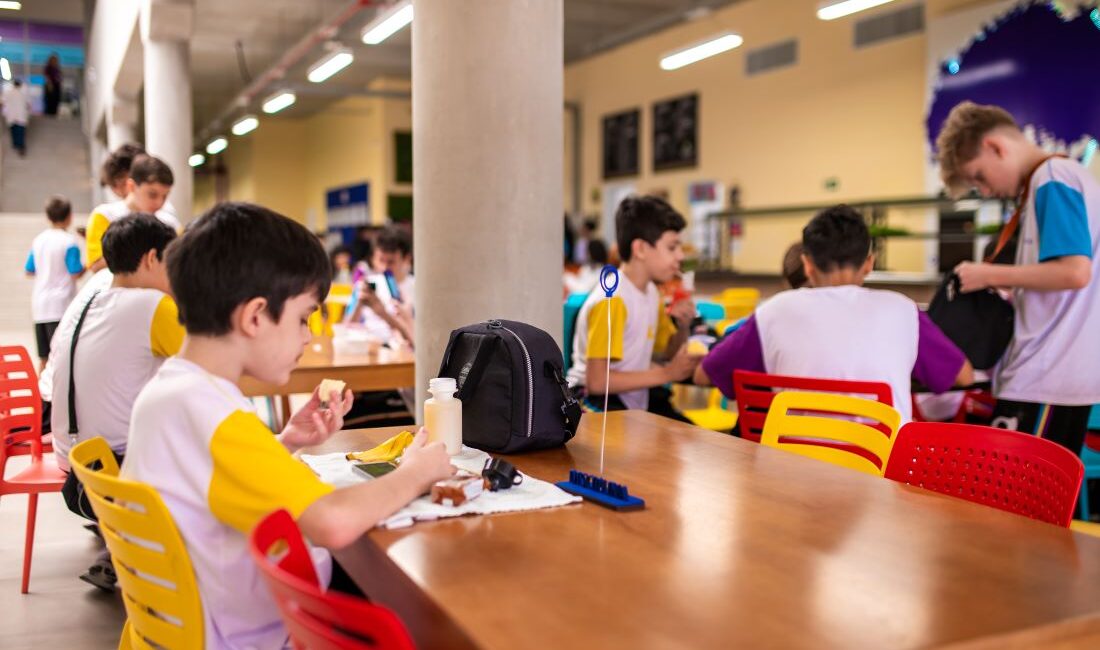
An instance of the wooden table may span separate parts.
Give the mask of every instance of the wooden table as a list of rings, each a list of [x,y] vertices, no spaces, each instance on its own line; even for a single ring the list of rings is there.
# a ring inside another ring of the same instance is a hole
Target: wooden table
[[[415,385],[414,352],[407,348],[395,350],[383,347],[372,353],[364,355],[348,355],[334,354],[331,339],[327,337],[314,337],[287,383],[281,386],[265,383],[248,376],[242,377],[239,385],[244,395],[251,397],[280,396],[283,415],[290,413],[289,394],[310,394],[324,378],[343,380],[353,392],[399,389]]]
[[[624,482],[648,503],[644,511],[619,514],[588,503],[550,510],[419,523],[405,530],[376,530],[335,555],[369,596],[396,609],[422,648],[707,648],[760,647],[909,648],[961,643],[968,647],[1034,647],[1036,639],[1055,639],[1068,647],[1100,638],[1100,539],[639,412],[612,413],[608,418],[606,477]],[[566,447],[512,458],[522,470],[544,480],[560,481],[571,467],[596,473],[599,454],[599,417],[586,414],[577,437]],[[341,433],[317,451],[363,449],[394,433],[393,428]]]

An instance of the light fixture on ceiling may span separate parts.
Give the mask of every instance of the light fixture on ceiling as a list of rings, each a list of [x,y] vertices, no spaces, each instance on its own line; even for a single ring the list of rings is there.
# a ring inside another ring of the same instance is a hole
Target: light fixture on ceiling
[[[237,136],[242,136],[251,132],[257,128],[259,123],[257,118],[253,115],[248,115],[243,117],[231,126],[231,132]]]
[[[350,50],[337,44],[332,50],[310,68],[307,75],[309,81],[315,83],[321,83],[334,75],[352,63],[354,57]]]
[[[895,0],[831,0],[831,1],[820,3],[817,12],[817,17],[822,20],[832,20],[840,18],[882,5],[886,4]]]
[[[263,112],[267,114],[274,114],[292,105],[296,102],[296,97],[295,93],[288,91],[280,91],[267,98],[262,105]]]
[[[188,162],[189,166],[194,167],[198,167],[204,164],[206,159],[202,153],[194,153],[188,158]]]
[[[225,150],[229,144],[225,137],[219,136],[209,142],[206,146],[206,152],[211,155],[215,155]]]
[[[11,81],[12,77],[11,69],[10,64],[7,58],[0,58],[0,77],[5,81]]]
[[[0,10],[8,10],[19,11],[22,7],[21,2],[16,1],[4,0],[0,0]]]
[[[699,43],[663,56],[660,61],[660,67],[664,70],[674,70],[686,66],[704,59],[735,48],[743,44],[743,39],[740,35],[728,32]]]
[[[369,23],[361,31],[362,42],[369,45],[375,45],[379,44],[411,23],[413,19],[413,6],[410,0],[404,0],[382,11]]]

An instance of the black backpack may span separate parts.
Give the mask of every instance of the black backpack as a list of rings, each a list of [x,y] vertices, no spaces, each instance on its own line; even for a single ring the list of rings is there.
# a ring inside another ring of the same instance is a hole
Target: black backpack
[[[451,333],[438,376],[455,378],[458,388],[456,396],[462,402],[463,441],[466,445],[494,453],[512,453],[562,446],[575,435],[581,413],[580,406],[567,385],[564,375],[561,350],[551,336],[541,329],[515,321],[491,320],[459,328]]]

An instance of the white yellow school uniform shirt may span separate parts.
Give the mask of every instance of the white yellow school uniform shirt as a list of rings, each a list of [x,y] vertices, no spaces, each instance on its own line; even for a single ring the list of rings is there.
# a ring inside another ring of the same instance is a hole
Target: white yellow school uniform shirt
[[[120,475],[153,486],[162,497],[186,545],[197,579],[205,621],[206,648],[282,648],[288,638],[276,606],[248,550],[248,538],[256,524],[273,511],[284,508],[297,518],[310,504],[333,490],[293,457],[256,415],[251,403],[232,382],[212,375],[188,360],[174,358],[165,362],[153,380],[144,388],[134,407],[128,451]],[[312,549],[321,584],[327,584],[331,576],[331,559],[324,549]]]
[[[108,288],[95,295],[80,332],[76,348],[75,364],[70,363],[73,330],[88,300],[74,303],[66,312],[53,341],[51,357],[53,372],[51,423],[54,433],[54,449],[59,465],[67,470],[70,447],[68,403],[70,366],[75,370],[75,403],[79,431],[78,442],[99,436],[104,438],[116,453],[125,453],[130,428],[131,410],[140,391],[155,374],[165,359],[177,353],[181,347],[185,332],[178,319],[178,308],[171,297],[155,288]]]
[[[103,256],[102,247],[102,238],[109,225],[133,212],[126,204],[125,199],[98,205],[90,215],[86,227],[86,247],[87,263],[89,267]],[[181,230],[181,224],[174,214],[162,208],[154,215],[162,222],[173,228],[178,234]]]
[[[599,288],[592,291],[581,308],[575,328],[573,360],[567,376],[571,385],[585,385],[587,359],[608,359],[608,310],[611,316],[610,349],[610,370],[628,372],[648,370],[652,365],[654,351],[663,351],[675,330],[674,324],[661,307],[659,291],[651,281],[643,290],[639,289],[623,274],[619,286],[610,300]],[[618,393],[619,398],[628,409],[648,409],[648,388]],[[602,386],[587,386],[588,393],[600,395],[604,392]]]

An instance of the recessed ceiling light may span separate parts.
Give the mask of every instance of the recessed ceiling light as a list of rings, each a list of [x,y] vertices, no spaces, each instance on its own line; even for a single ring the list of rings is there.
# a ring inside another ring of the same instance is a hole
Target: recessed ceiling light
[[[282,91],[273,95],[266,99],[262,106],[263,113],[274,114],[292,105],[296,102],[296,97],[295,93],[288,91]]]
[[[674,70],[686,66],[704,59],[735,48],[743,44],[743,38],[739,35],[732,33],[726,33],[707,40],[703,42],[666,55],[660,59],[660,67],[665,70]]]
[[[413,4],[408,0],[396,4],[388,10],[381,12],[363,29],[361,34],[363,43],[370,45],[378,45],[413,21]]]
[[[817,13],[817,17],[822,20],[832,20],[840,18],[888,3],[894,0],[835,0],[820,4]]]
[[[352,53],[345,48],[339,48],[328,54],[312,66],[309,70],[307,77],[310,82],[317,83],[321,83],[334,75],[352,63],[354,57]]]

